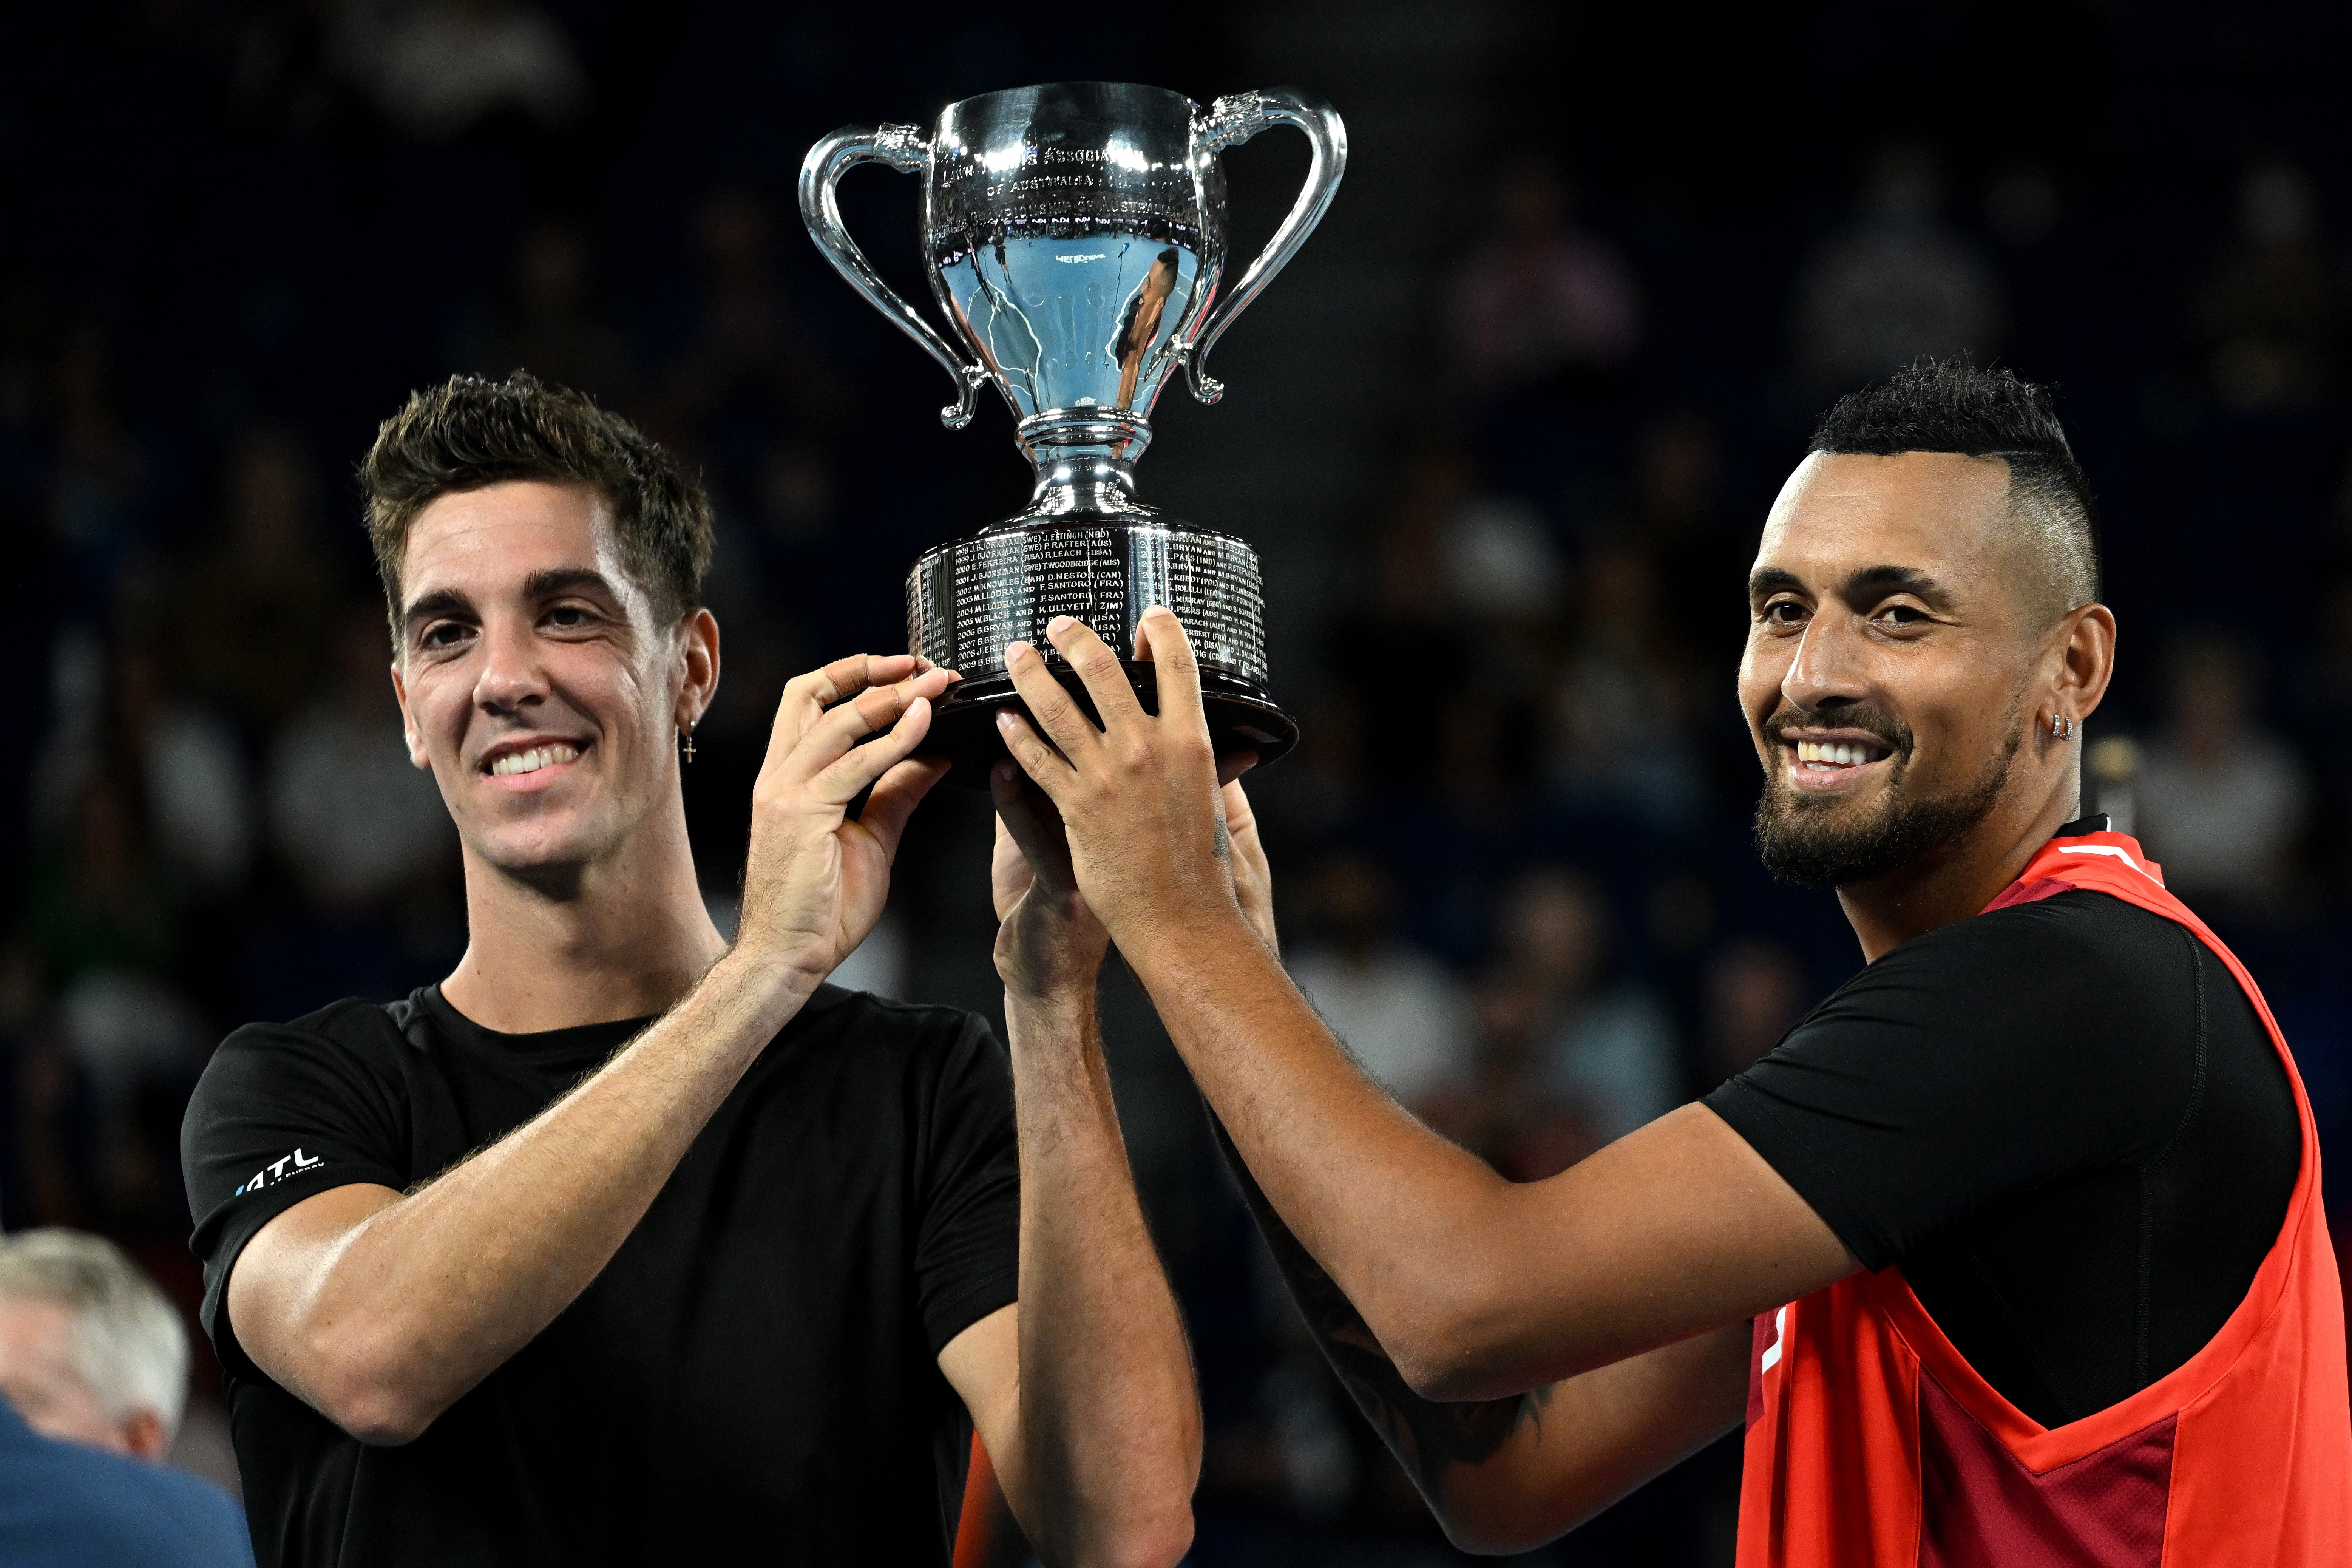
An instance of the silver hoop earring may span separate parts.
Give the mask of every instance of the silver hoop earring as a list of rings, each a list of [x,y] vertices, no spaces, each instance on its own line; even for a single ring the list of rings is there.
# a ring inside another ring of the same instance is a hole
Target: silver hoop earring
[[[2074,720],[2070,716],[2053,715],[2050,722],[2050,734],[2056,740],[2068,741],[2074,738],[2076,728]]]

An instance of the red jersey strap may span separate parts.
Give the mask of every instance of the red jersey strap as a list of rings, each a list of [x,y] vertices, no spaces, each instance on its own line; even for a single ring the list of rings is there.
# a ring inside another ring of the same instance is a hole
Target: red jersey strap
[[[2103,883],[2123,876],[2164,889],[2161,867],[2146,857],[2136,838],[2108,831],[2051,840],[2028,864],[2017,879],[1987,905],[1982,913],[2040,900],[2081,885],[2099,891],[2114,891]],[[2175,919],[2187,914],[2187,908],[2167,895],[2168,907],[2153,910]],[[2209,945],[2217,945],[2205,931]],[[2126,900],[2141,904],[2137,897]]]
[[[2164,887],[2161,870],[2127,835],[2105,832],[2053,840],[2033,857],[2014,882],[1987,906],[1986,912],[2078,889],[2105,893],[2187,927],[2227,969],[2248,997],[2285,1064],[2301,1124],[2303,1157],[2279,1244],[2273,1247],[2239,1307],[2199,1352],[2171,1373],[2121,1402],[2053,1431],[2042,1427],[1992,1389],[1958,1351],[1927,1312],[1896,1268],[1864,1279],[1864,1284],[1948,1394],[2029,1467],[2038,1471],[2072,1462],[2128,1436],[2193,1402],[2230,1370],[2269,1319],[2285,1287],[2300,1232],[2317,1211],[2317,1142],[2310,1105],[2275,1020],[2250,974],[2206,925]]]
[[[2242,1300],[2213,1339],[2175,1371],[2116,1405],[2055,1429],[2044,1429],[1990,1387],[1948,1341],[1896,1269],[1852,1276],[1758,1321],[1739,1527],[1740,1568],[1969,1568],[2031,1563],[2147,1568],[2352,1568],[2352,1422],[2347,1422],[2343,1300],[2318,1190],[2317,1141],[2307,1100],[2275,1020],[2242,965],[2163,885],[2162,872],[2128,836],[2102,832],[2052,840],[1988,908],[1992,910],[2080,889],[2103,892],[2182,925],[2223,963],[2266,1026],[2295,1096],[2304,1154],[2283,1227]]]

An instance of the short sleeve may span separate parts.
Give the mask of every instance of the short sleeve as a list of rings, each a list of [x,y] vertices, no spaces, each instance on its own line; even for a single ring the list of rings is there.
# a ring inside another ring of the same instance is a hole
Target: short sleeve
[[[916,1280],[919,1309],[934,1354],[971,1324],[1017,1300],[1019,1246],[1019,1163],[1009,1058],[983,1020],[969,1015],[946,1053],[932,1097],[924,1159],[923,1209],[916,1231]]]
[[[1947,1227],[2046,1184],[2158,1146],[2179,1124],[2192,1091],[2193,1059],[2172,1041],[2189,998],[2170,994],[2164,957],[2178,958],[2179,934],[2166,922],[2141,931],[2126,922],[2155,921],[2098,893],[2074,893],[1963,921],[1916,939],[1881,957],[1797,1026],[1772,1053],[1707,1096],[1705,1103],[1750,1142],[1869,1269],[1883,1269]]]
[[[361,1183],[404,1190],[415,1178],[406,1167],[410,1142],[395,1053],[401,1047],[390,1020],[373,1005],[353,1002],[293,1025],[250,1025],[233,1033],[214,1055],[194,1092],[182,1129],[182,1163],[195,1229],[190,1244],[204,1266],[203,1322],[225,1362],[241,1358],[225,1317],[227,1276],[244,1247],[259,1229],[288,1208],[332,1187]]]

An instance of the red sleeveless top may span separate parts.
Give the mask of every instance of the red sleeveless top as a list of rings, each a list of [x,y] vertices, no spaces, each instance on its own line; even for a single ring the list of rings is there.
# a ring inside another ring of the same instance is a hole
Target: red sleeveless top
[[[2225,964],[2252,1003],[2285,1065],[2302,1126],[2302,1164],[2281,1231],[2242,1300],[2215,1336],[2182,1366],[2115,1405],[2053,1430],[2021,1414],[1978,1374],[1930,1318],[1897,1268],[1854,1276],[1757,1319],[1738,1532],[1738,1568],[2352,1568],[2352,1403],[2347,1402],[2345,1321],[2337,1268],[2320,1199],[2319,1163],[2312,1112],[2285,1042],[2252,978],[2210,931],[2163,887],[2160,871],[2128,836],[2099,833],[2051,841],[1987,910],[2080,889],[2107,893],[2187,927]]]

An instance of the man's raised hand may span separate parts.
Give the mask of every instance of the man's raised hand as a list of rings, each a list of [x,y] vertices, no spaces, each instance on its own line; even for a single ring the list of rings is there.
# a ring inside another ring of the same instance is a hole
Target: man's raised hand
[[[859,655],[793,679],[783,690],[766,757],[753,791],[751,825],[737,951],[797,972],[814,987],[861,942],[877,920],[887,899],[889,868],[909,814],[949,768],[945,759],[910,757],[929,730],[932,703],[955,676],[913,656]],[[857,820],[847,819],[847,804],[870,786],[873,791]]]
[[[1063,1000],[1090,1005],[1109,937],[1078,889],[1062,823],[1054,803],[1027,781],[1015,763],[996,763],[990,779],[998,815],[992,872],[992,900],[1000,921],[993,959],[1011,996],[1023,1001]]]
[[[1156,664],[1160,713],[1146,714],[1116,653],[1088,627],[1066,616],[1054,618],[1047,637],[1081,679],[1103,722],[1097,730],[1033,647],[1016,642],[1007,648],[1007,668],[1036,725],[1006,710],[998,721],[1011,753],[1057,809],[1065,826],[1075,879],[1087,902],[1121,944],[1237,914],[1219,775],[1202,703],[1197,662],[1177,617],[1162,606],[1147,609],[1137,630],[1137,655]]]

